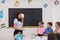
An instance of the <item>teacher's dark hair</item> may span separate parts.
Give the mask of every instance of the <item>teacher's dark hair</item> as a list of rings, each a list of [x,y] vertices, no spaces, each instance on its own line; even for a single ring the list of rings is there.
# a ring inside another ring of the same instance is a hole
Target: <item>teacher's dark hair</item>
[[[16,15],[17,20],[22,22],[22,18],[21,17],[19,20],[18,15],[24,13],[22,12],[18,12]]]

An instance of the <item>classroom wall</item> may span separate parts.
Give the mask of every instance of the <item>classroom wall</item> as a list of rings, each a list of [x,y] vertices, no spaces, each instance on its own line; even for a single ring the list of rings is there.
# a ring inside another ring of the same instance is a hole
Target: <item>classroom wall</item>
[[[56,6],[56,5],[53,4],[53,11],[54,23],[56,21],[60,21],[60,4]],[[60,3],[60,0],[58,0],[59,1]]]
[[[60,10],[59,6],[60,8],[60,4],[56,6],[55,4],[54,6],[54,1],[56,0],[33,0],[29,3],[28,4],[28,0],[17,0],[19,1],[19,5],[17,6],[14,5],[14,4],[16,0],[5,0],[5,1],[4,5],[2,2],[1,4],[1,0],[0,1],[0,10],[3,10],[4,16],[3,14],[3,18],[0,18],[0,24],[3,23],[5,23],[8,28],[9,23],[8,22],[9,17],[8,19],[8,17],[9,11],[8,13],[8,8],[42,8],[43,9],[42,12],[43,15],[42,18],[45,23],[45,27],[46,25],[46,24],[49,20],[51,22],[60,21],[60,17],[59,19],[60,15],[59,17],[60,11],[58,10]],[[45,5],[47,2],[47,6],[46,7],[42,6]],[[60,0],[59,0],[59,1],[60,1]]]
[[[53,22],[55,25],[55,22],[60,21],[60,0],[58,0],[59,2],[59,4],[58,5],[54,5],[54,3],[53,4]],[[54,26],[53,24],[53,28],[56,28]],[[55,1],[55,0],[52,1],[54,2]]]

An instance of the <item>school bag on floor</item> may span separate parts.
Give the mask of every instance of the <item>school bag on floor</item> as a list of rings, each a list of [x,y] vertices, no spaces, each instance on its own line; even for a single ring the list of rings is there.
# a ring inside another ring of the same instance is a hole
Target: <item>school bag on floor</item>
[[[16,34],[15,40],[22,40],[23,37],[22,34]]]

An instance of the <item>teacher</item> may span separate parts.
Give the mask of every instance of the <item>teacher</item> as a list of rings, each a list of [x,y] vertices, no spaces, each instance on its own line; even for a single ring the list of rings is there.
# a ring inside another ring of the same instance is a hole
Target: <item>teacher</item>
[[[14,33],[14,37],[17,33],[18,34],[19,31],[22,35],[24,29],[22,28],[23,26],[23,19],[22,14],[24,13],[20,12],[16,14],[16,18],[14,20],[14,26],[15,30]]]

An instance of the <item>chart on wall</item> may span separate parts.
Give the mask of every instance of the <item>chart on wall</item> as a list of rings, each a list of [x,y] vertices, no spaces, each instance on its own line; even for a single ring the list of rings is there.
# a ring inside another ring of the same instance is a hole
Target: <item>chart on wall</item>
[[[13,22],[17,13],[21,11],[23,12],[25,16],[24,19],[24,26],[37,26],[39,21],[42,21],[42,8],[9,8],[9,26],[13,26]]]

